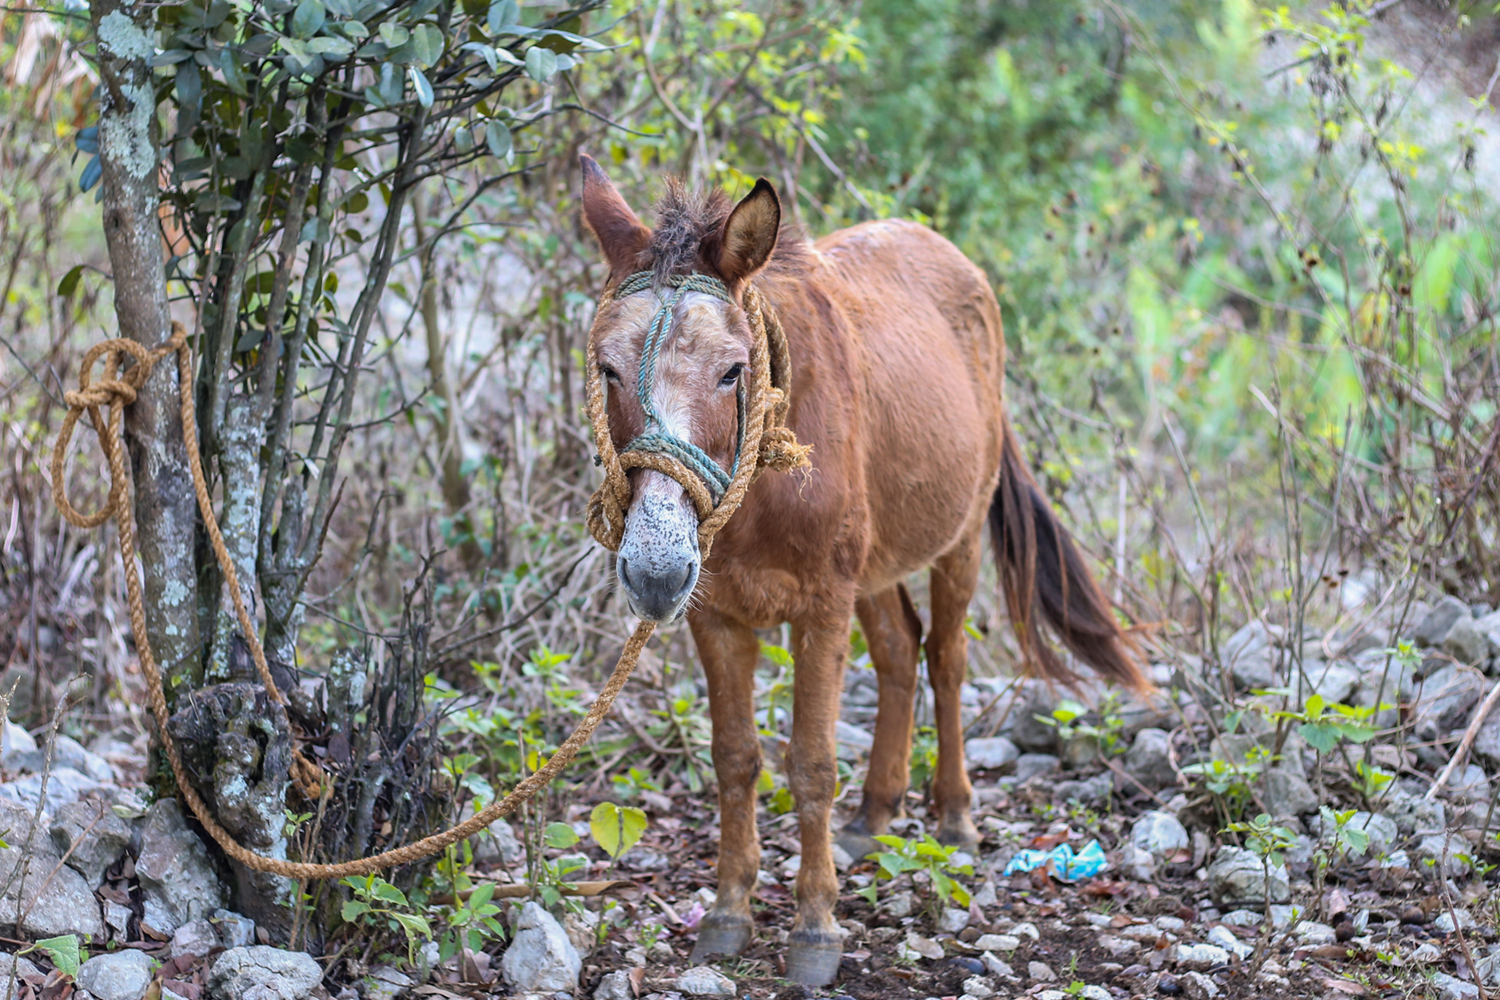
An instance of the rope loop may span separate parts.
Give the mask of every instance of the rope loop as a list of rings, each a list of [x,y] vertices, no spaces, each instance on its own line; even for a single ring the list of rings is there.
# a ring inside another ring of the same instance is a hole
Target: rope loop
[[[707,560],[714,536],[739,506],[749,486],[764,467],[783,472],[810,465],[810,446],[801,445],[786,424],[791,388],[791,355],[779,317],[760,291],[752,286],[745,288],[743,308],[753,336],[751,365],[741,374],[738,394],[739,430],[731,468],[727,471],[695,445],[665,432],[652,399],[659,356],[670,331],[672,313],[684,294],[699,291],[738,307],[728,289],[717,278],[696,272],[663,280],[673,290],[654,314],[644,342],[636,392],[646,418],[646,431],[617,453],[609,430],[606,395],[597,352],[598,311],[588,347],[587,408],[605,478],[588,503],[585,522],[594,538],[613,552],[620,548],[632,492],[627,473],[634,467],[660,471],[684,486],[698,516],[700,557]],[[604,300],[617,299],[655,288],[652,272],[638,272],[623,279]]]

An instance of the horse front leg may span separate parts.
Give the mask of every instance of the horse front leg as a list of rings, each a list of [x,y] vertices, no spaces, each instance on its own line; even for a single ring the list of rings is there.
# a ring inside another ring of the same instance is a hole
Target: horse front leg
[[[792,740],[787,753],[788,784],[796,802],[800,827],[801,863],[796,882],[797,912],[786,955],[786,977],[805,986],[825,986],[836,978],[842,953],[842,936],[832,913],[838,897],[838,881],[831,853],[830,818],[837,778],[835,725],[839,715],[844,661],[847,655],[853,592],[833,610],[814,621],[792,622],[795,663]]]
[[[753,698],[754,670],[760,648],[751,628],[706,611],[691,614],[690,625],[707,680],[712,726],[712,754],[719,795],[721,829],[717,894],[714,906],[702,920],[692,958],[696,964],[713,955],[738,955],[749,942],[754,931],[750,903],[758,873],[760,857],[756,820],[756,782],[761,769],[760,745],[755,723]]]

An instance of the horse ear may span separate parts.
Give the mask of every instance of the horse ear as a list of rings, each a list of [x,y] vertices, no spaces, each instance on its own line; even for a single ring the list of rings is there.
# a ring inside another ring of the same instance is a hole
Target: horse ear
[[[638,256],[646,247],[652,232],[642,224],[595,160],[586,154],[580,154],[583,182],[582,198],[584,219],[597,241],[614,275],[628,274],[636,269]]]
[[[749,278],[768,261],[775,247],[780,227],[781,209],[778,196],[770,183],[761,177],[747,196],[736,205],[725,224],[718,251],[717,269],[727,283],[732,284]]]

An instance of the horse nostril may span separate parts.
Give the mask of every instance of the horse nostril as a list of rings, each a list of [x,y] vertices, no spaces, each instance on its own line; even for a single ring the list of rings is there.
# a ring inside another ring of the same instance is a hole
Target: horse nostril
[[[672,591],[671,599],[674,603],[684,597],[694,582],[694,576],[695,564],[690,560],[682,569],[680,577]]]
[[[629,590],[634,591],[638,590],[636,583],[630,578],[627,559],[622,556],[618,558],[618,573],[622,581]]]

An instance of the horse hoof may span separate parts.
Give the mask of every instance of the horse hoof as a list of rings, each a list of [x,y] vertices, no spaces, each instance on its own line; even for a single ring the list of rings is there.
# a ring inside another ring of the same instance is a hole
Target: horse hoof
[[[845,828],[836,835],[835,843],[855,861],[859,861],[865,858],[870,854],[886,849],[869,834]]]
[[[955,818],[949,819],[945,818],[940,825],[936,837],[940,844],[955,845],[968,850],[978,847],[982,838],[969,815],[965,814]]]
[[[746,918],[727,915],[719,916],[711,913],[705,917],[700,925],[698,939],[691,956],[692,963],[698,964],[712,956],[736,956],[747,946],[752,936],[753,924]]]
[[[824,933],[794,932],[790,937],[786,961],[786,978],[803,986],[820,987],[830,985],[837,976],[842,956],[841,941],[835,935]]]

